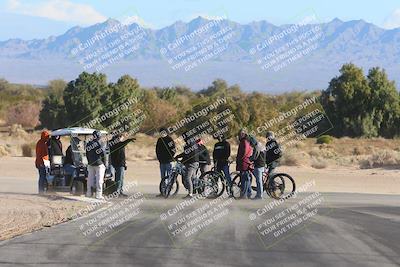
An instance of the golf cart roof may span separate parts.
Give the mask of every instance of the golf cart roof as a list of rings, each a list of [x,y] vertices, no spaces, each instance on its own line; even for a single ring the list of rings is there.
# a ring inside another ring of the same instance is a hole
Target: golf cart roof
[[[67,128],[59,129],[52,131],[50,135],[53,136],[60,136],[79,135],[92,135],[92,133],[97,129],[86,128],[75,127],[71,128]],[[99,131],[103,134],[107,134],[107,132],[103,130]]]

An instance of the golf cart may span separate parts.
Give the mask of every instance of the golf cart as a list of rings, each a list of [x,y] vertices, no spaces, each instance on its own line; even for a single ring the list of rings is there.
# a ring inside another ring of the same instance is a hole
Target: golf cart
[[[62,155],[53,155],[49,154],[50,167],[46,173],[47,182],[45,190],[49,190],[50,188],[56,191],[68,191],[75,195],[83,194],[86,192],[88,171],[87,170],[88,161],[86,155],[86,144],[92,139],[92,135],[95,129],[81,128],[75,127],[77,128],[67,128],[55,130],[50,134],[50,137],[69,137],[70,149],[70,154],[72,161],[65,165],[66,156]],[[107,140],[106,144],[105,163],[106,169],[103,186],[105,194],[109,194],[116,188],[111,169],[110,158],[110,150]],[[107,131],[101,131],[102,135],[107,135]],[[49,142],[49,151],[51,151],[51,142]]]

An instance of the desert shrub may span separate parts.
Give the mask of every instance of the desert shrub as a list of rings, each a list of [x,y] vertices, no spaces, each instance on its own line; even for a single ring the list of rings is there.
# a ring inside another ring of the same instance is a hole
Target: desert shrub
[[[18,104],[9,107],[6,114],[6,121],[8,125],[17,124],[19,124],[25,127],[36,127],[39,123],[40,104],[31,102],[30,102],[25,101]]]
[[[333,137],[329,135],[322,135],[318,137],[316,141],[317,144],[328,144],[332,142],[333,141]]]
[[[392,150],[377,150],[371,155],[366,159],[360,161],[360,168],[374,168],[385,167],[396,166],[400,166],[400,153],[397,152]]]
[[[322,169],[327,167],[328,165],[327,161],[324,161],[326,160],[319,158],[314,159],[316,158],[314,158],[311,163],[311,167],[315,168],[316,169]]]
[[[280,162],[281,165],[292,166],[300,166],[305,164],[305,161],[307,161],[309,157],[306,153],[302,152],[299,152],[295,150],[289,150],[284,152]]]
[[[34,144],[28,143],[24,143],[26,144],[21,145],[22,155],[24,157],[33,157],[34,155]]]
[[[0,145],[0,157],[7,156],[11,153],[10,152],[8,148],[2,145]]]

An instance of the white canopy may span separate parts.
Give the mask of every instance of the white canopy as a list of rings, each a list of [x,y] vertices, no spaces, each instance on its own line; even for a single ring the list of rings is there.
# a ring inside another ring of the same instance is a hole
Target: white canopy
[[[92,135],[92,133],[97,129],[85,128],[77,127],[73,127],[71,128],[67,128],[59,129],[52,131],[50,135],[53,136],[61,136],[80,135]],[[99,131],[103,134],[107,134],[107,132],[103,130]]]

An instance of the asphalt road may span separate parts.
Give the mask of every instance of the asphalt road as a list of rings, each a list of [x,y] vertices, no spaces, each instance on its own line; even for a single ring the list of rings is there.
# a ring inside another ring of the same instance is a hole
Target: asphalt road
[[[274,202],[270,199],[261,201],[245,200],[238,201],[226,198],[215,201],[196,199],[189,203],[179,198],[165,200],[139,194],[124,200],[119,199],[89,215],[40,231],[22,236],[0,243],[0,266],[7,266],[154,266],[400,266],[400,196],[333,193],[314,194],[308,193],[282,203]]]

